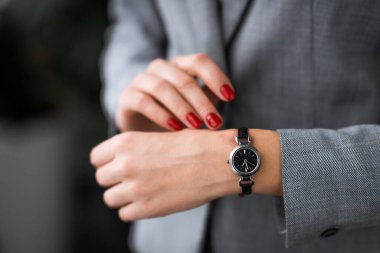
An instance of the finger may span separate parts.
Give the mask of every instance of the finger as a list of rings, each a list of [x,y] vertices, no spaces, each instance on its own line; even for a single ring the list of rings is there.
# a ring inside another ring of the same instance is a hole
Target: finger
[[[103,187],[109,187],[117,184],[121,182],[123,180],[122,179],[120,175],[121,174],[116,171],[122,169],[117,167],[120,166],[113,159],[113,161],[104,165],[97,169],[96,174],[96,180],[99,185]]]
[[[205,93],[198,84],[194,78],[184,71],[173,64],[171,64],[162,60],[155,60],[148,69],[148,73],[150,73],[168,81],[170,83],[174,85],[175,87],[207,124],[208,128],[218,128],[222,124],[222,120],[214,105],[210,100]],[[217,115],[213,117],[218,119],[218,121],[210,121],[209,119],[211,115]]]
[[[145,208],[141,208],[141,205],[138,203],[132,203],[122,207],[118,210],[118,214],[120,219],[125,222],[138,220],[139,219],[145,218],[149,217],[147,216]]]
[[[181,121],[189,128],[201,128],[202,122],[199,117],[195,111],[185,99],[181,96],[176,88],[171,84],[165,80],[155,75],[145,72],[147,73],[140,74],[135,80],[133,84],[136,88],[148,94],[153,97],[157,100],[162,104]]]
[[[126,205],[132,202],[131,189],[131,188],[128,183],[124,182],[122,182],[112,187],[105,191],[103,197],[104,201],[108,207],[113,208],[118,208],[122,206]]]
[[[114,143],[116,139],[116,136],[112,138],[105,141],[104,141],[93,148],[90,154],[90,161],[92,165],[96,168],[97,168],[107,163],[108,163],[114,159],[115,151]]]
[[[126,111],[131,110],[140,113],[160,126],[168,130],[174,131],[178,131],[183,128],[181,123],[177,120],[173,114],[172,114],[161,105],[153,98],[149,95],[141,91],[131,87],[121,98],[120,107],[126,109]],[[126,113],[122,109],[119,113]],[[127,118],[122,116],[122,119]]]
[[[206,86],[204,86],[201,88],[203,92],[204,92],[207,97],[216,108],[219,104],[221,100]]]
[[[180,56],[176,58],[172,61],[174,64],[188,72],[190,75],[194,75],[200,78],[220,99],[227,102],[232,101],[235,97],[235,92],[233,87],[229,79],[215,62],[209,57],[205,54],[199,53],[201,54],[196,54],[184,56]]]

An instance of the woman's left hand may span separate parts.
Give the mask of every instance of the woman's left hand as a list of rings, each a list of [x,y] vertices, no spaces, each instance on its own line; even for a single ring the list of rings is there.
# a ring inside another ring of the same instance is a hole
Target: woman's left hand
[[[122,220],[126,221],[163,216],[176,212],[193,208],[201,205],[219,197],[241,193],[238,183],[239,178],[232,172],[226,161],[231,151],[237,145],[234,141],[236,130],[224,130],[220,131],[187,129],[177,132],[126,132],[118,135],[100,144],[92,150],[90,158],[96,169],[96,180],[102,186],[108,188],[104,194],[104,201],[110,207],[119,209],[119,215]],[[253,191],[258,193],[276,195],[281,195],[281,161],[279,139],[277,131],[260,130],[256,129],[249,134],[253,136],[255,145],[261,153],[262,164],[260,170],[253,176],[257,179]]]

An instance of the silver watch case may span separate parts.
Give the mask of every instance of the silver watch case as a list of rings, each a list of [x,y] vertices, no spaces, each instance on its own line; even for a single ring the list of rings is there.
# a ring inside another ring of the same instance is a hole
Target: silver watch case
[[[254,174],[259,170],[260,166],[260,162],[261,158],[259,153],[257,149],[249,145],[239,145],[231,151],[229,158],[227,161],[227,163],[231,165],[231,170],[237,175],[242,177],[246,177],[250,176]],[[241,149],[249,149],[255,153],[257,157],[257,164],[255,168],[250,172],[242,172],[237,169],[234,165],[234,157],[236,152],[240,150]]]

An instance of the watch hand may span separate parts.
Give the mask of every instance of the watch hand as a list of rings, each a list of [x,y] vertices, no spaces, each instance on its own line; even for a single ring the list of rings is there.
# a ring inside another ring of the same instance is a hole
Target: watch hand
[[[244,161],[242,165],[242,166],[246,165],[245,172],[248,172],[248,166],[247,161],[245,158]]]

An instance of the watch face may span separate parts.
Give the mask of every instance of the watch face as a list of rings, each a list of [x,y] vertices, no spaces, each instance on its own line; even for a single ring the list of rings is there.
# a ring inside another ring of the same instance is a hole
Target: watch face
[[[255,173],[258,170],[259,166],[259,156],[256,150],[252,148],[247,147],[243,147],[236,150],[233,156],[233,166],[238,173],[241,174],[246,174],[246,175]]]

